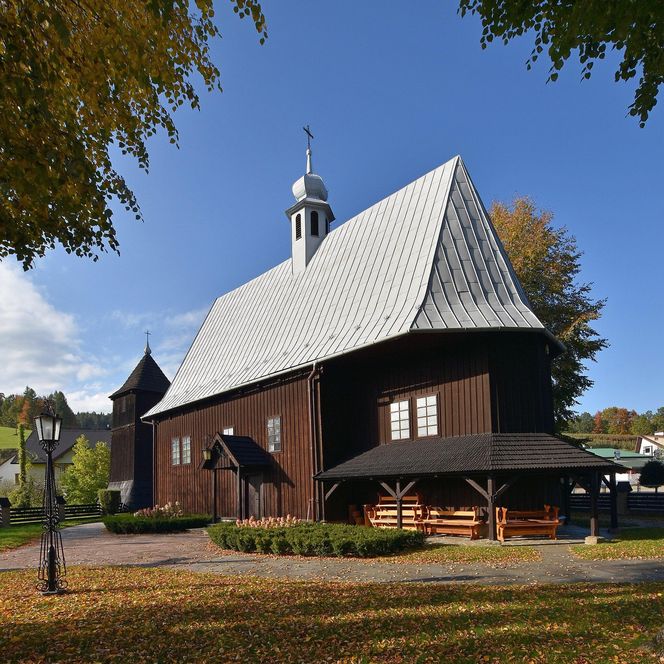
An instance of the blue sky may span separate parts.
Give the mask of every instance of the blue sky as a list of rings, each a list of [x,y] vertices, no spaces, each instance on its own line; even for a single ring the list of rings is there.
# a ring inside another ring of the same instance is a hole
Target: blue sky
[[[181,110],[176,114],[181,148],[176,150],[162,134],[151,141],[151,173],[142,173],[132,161],[117,160],[137,195],[146,221],[141,224],[119,209],[115,217],[122,255],[106,254],[96,264],[54,250],[26,276],[9,260],[0,264],[0,342],[6,352],[5,370],[0,373],[0,391],[11,392],[29,384],[40,391],[61,387],[76,409],[110,409],[106,396],[122,383],[142,353],[146,326],[153,332],[154,356],[171,378],[213,299],[287,258],[290,249],[289,228],[283,211],[292,204],[291,183],[303,173],[305,142],[301,126],[310,123],[314,135],[314,169],[324,177],[337,220],[345,220],[458,153],[462,155],[486,206],[527,193],[575,235],[584,253],[582,279],[594,283],[594,297],[609,299],[598,329],[612,344],[589,369],[595,386],[584,395],[579,409],[592,411],[612,404],[643,410],[664,405],[662,266],[664,191],[662,154],[664,115],[658,107],[644,130],[626,114],[634,85],[614,84],[615,57],[595,66],[592,80],[580,82],[580,66],[571,60],[556,84],[546,84],[548,65],[545,61],[526,71],[532,38],[481,50],[479,20],[457,16],[454,3],[264,1],[269,28],[268,42],[261,47],[250,23],[236,19],[227,2],[219,3],[217,17],[223,36],[212,52],[221,69],[224,93],[209,94],[200,86],[202,111]]]

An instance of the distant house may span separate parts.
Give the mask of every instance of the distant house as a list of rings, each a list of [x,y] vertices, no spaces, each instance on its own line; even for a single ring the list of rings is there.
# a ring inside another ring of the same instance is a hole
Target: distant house
[[[84,435],[93,447],[97,442],[102,442],[111,447],[111,433],[110,429],[87,430],[83,429],[63,429],[58,446],[54,450],[53,457],[56,482],[61,478],[62,474],[73,461],[73,447],[79,436]],[[30,474],[36,481],[42,481],[45,473],[46,456],[41,447],[35,431],[33,430],[26,441],[26,449],[28,457],[31,463]],[[10,459],[0,466],[0,482],[11,482],[18,484],[19,471],[18,454]]]
[[[648,455],[633,451],[614,448],[587,448],[587,451],[591,452],[604,459],[608,459],[616,463],[625,467],[625,472],[616,474],[616,481],[628,481],[632,484],[638,484],[641,471],[644,465],[652,459],[652,455]]]
[[[657,432],[651,435],[643,436],[639,436],[637,439],[636,451],[641,454],[652,457],[664,455],[664,431],[660,432]]]

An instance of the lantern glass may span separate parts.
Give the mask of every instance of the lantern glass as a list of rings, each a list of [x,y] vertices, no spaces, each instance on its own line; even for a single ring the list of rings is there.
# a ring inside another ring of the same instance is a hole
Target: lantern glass
[[[60,437],[62,419],[56,416],[45,413],[43,413],[35,418],[35,427],[37,431],[37,435],[40,442],[47,441],[58,441]]]
[[[204,448],[203,451],[203,455],[204,461],[211,461],[212,457],[212,452],[211,448]]]

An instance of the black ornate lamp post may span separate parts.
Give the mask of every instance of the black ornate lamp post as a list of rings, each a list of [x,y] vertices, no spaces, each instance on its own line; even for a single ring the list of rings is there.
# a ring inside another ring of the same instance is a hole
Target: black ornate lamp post
[[[45,412],[34,419],[36,432],[40,443],[47,456],[43,501],[44,519],[41,541],[40,562],[38,576],[39,581],[37,588],[44,594],[57,594],[63,592],[66,585],[66,569],[61,534],[59,528],[59,517],[56,496],[56,489],[52,454],[60,438],[62,419],[51,412]]]

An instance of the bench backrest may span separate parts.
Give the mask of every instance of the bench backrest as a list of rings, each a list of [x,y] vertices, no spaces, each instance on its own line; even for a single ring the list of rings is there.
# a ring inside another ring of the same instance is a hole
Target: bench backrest
[[[402,504],[404,507],[408,504],[412,504],[421,505],[421,498],[419,494],[415,494],[413,495],[407,495],[402,498]],[[396,505],[396,499],[389,495],[379,495],[377,505],[388,504],[392,504]]]
[[[496,508],[497,520],[502,523],[512,520],[526,520],[531,519],[557,521],[559,508],[556,506],[545,505],[543,510],[515,510],[503,507]]]
[[[464,519],[480,520],[481,508],[477,507],[473,507],[469,509],[457,509],[446,507],[445,508],[433,506],[427,507],[428,518],[435,519],[437,518]]]

